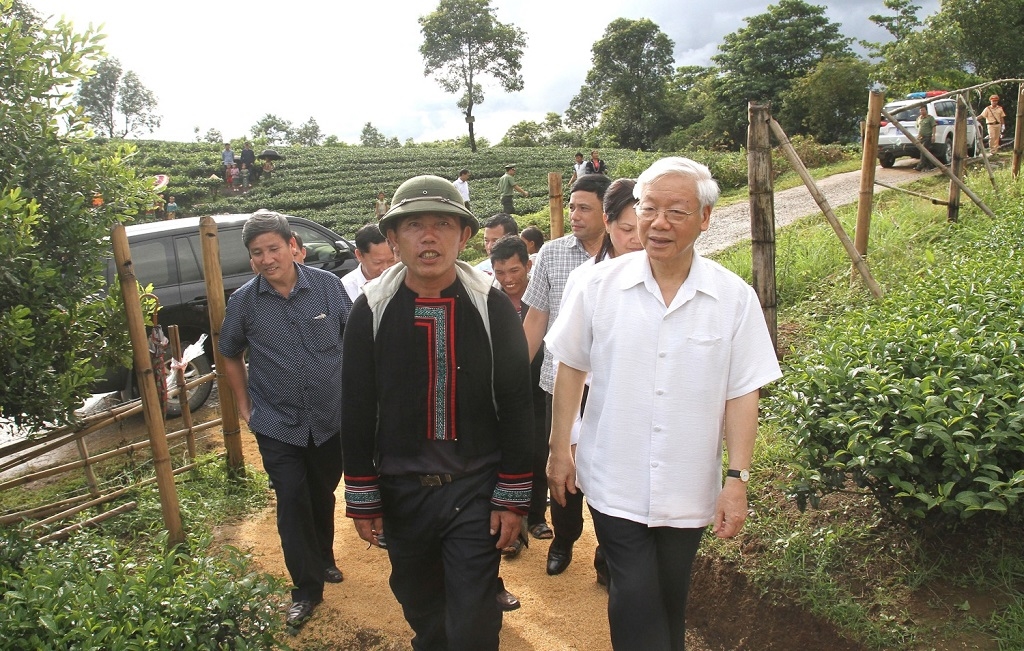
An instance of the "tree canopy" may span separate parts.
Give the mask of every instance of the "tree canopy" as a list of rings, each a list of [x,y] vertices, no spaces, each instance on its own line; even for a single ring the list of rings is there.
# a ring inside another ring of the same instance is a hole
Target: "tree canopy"
[[[103,269],[111,248],[104,238],[113,224],[129,218],[154,202],[151,182],[139,180],[123,161],[135,149],[125,143],[111,150],[115,153],[98,157],[82,154],[89,131],[83,108],[74,104],[68,86],[87,80],[92,63],[103,54],[95,31],[76,34],[63,20],[54,26],[43,25],[20,1],[0,0],[0,98],[0,274],[0,416],[34,429],[72,421],[74,409],[89,395],[97,367],[93,362],[116,345],[118,330],[107,326],[113,301],[104,299]]]
[[[124,72],[118,58],[104,58],[97,63],[94,73],[81,81],[77,99],[85,114],[90,117],[98,133],[107,137],[124,137],[151,132],[160,125],[161,119],[156,110],[158,103],[154,94],[144,86],[136,73],[132,71]]]
[[[485,75],[495,79],[506,92],[522,90],[521,60],[526,41],[524,32],[513,25],[498,22],[488,0],[441,0],[434,12],[418,19],[424,39],[419,49],[424,61],[424,76],[434,75],[442,88],[448,93],[462,93],[457,104],[466,117],[471,150],[477,152],[474,130],[474,107],[484,101],[483,88],[478,78]]]

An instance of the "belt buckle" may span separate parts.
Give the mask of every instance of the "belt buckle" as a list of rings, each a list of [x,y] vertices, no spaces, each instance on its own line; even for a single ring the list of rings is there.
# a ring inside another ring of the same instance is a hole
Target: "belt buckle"
[[[420,478],[421,485],[425,487],[437,487],[442,486],[443,482],[441,476],[437,474],[430,475],[421,475]]]

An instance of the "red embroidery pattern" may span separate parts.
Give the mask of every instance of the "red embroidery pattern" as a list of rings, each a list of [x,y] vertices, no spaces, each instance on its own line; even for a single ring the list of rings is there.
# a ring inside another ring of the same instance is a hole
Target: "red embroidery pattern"
[[[415,304],[415,326],[424,328],[426,335],[428,370],[428,399],[430,403],[427,410],[427,438],[431,440],[457,440],[455,420],[456,368],[454,313],[454,298],[417,298]]]

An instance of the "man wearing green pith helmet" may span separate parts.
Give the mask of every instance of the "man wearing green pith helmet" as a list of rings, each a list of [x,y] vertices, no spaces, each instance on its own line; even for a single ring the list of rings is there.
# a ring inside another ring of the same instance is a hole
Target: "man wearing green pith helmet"
[[[402,260],[366,286],[354,306],[346,329],[342,387],[347,515],[353,518],[360,538],[378,546],[385,532],[392,569],[390,585],[414,634],[413,649],[497,649],[502,614],[497,605],[499,550],[517,538],[531,498],[532,392],[526,341],[518,316],[508,299],[491,284],[492,278],[457,259],[479,224],[452,183],[437,176],[418,176],[401,184],[379,226]]]

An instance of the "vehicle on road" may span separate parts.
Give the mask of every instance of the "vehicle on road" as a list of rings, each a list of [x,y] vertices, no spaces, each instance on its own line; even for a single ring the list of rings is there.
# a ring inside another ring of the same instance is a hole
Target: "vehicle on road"
[[[204,334],[211,334],[198,217],[128,225],[126,229],[135,274],[142,286],[152,285],[160,306],[158,321],[161,326],[177,325],[183,349]],[[354,244],[320,224],[298,217],[288,216],[289,223],[302,240],[307,252],[305,264],[329,271],[340,277],[357,266]],[[253,276],[247,251],[242,242],[241,230],[249,214],[213,216],[218,228],[218,238],[225,299]],[[95,393],[119,391],[125,399],[136,396],[135,374],[124,368],[104,370],[103,377],[94,388]],[[186,381],[210,373],[212,356],[211,341],[208,337],[204,354],[190,361],[186,371]],[[212,384],[205,383],[189,391],[189,409],[199,409],[210,395]],[[111,258],[106,271],[107,286],[113,286],[114,263]],[[179,415],[180,409],[176,400],[170,400],[167,409],[169,415]]]
[[[956,101],[952,98],[945,98],[927,103],[928,111],[936,120],[936,132],[933,151],[938,159],[948,166],[951,161]],[[882,167],[891,168],[899,157],[921,158],[921,153],[898,128],[883,119],[879,128],[878,159]],[[920,98],[915,98],[890,102],[883,107],[912,134],[917,135],[916,121],[919,115]],[[970,156],[980,155],[980,149],[983,145],[980,130],[973,117],[967,117],[967,151]]]

